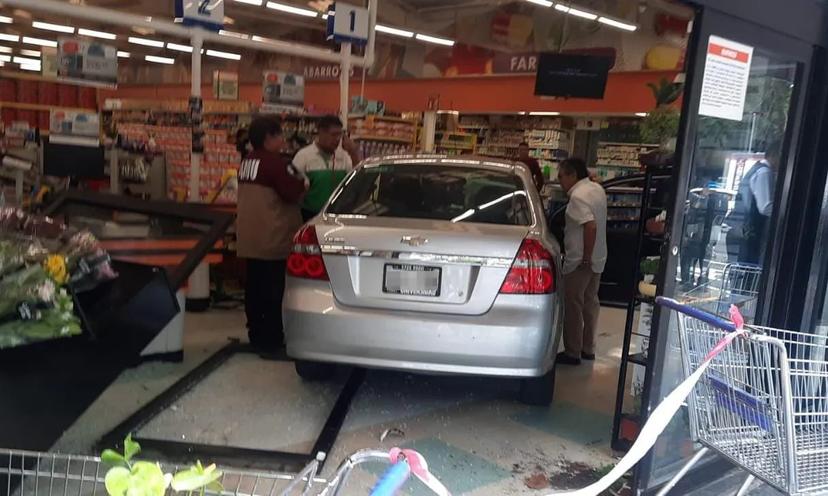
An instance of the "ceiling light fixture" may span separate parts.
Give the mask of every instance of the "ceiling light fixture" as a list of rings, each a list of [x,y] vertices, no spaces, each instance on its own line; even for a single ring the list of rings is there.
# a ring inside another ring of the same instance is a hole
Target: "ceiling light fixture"
[[[250,5],[261,6],[263,0],[235,0],[236,2]]]
[[[5,41],[14,42],[18,42],[21,40],[20,39],[19,35],[15,35],[0,33],[0,40]]]
[[[551,111],[534,111],[529,113],[530,116],[559,116],[561,112]]]
[[[242,55],[233,53],[214,50],[210,50],[206,50],[206,55],[214,57],[227,59],[232,60],[240,60]]]
[[[164,42],[145,38],[135,37],[129,37],[127,42],[134,44],[152,47],[159,48],[164,48]]]
[[[631,24],[615,20],[607,17],[602,16],[598,18],[598,22],[620,29],[632,32],[637,30],[638,26]]]
[[[11,47],[1,46],[0,47],[0,53],[12,53],[13,49]]]
[[[7,55],[0,55],[0,61],[5,62],[11,62],[12,59],[11,56]]]
[[[21,55],[34,57],[38,57],[42,56],[40,51],[24,49],[21,49],[20,52]]]
[[[455,41],[449,39],[441,38],[422,34],[418,33],[414,36],[418,40],[435,44],[447,46],[454,46]]]
[[[171,58],[162,57],[150,55],[144,57],[145,61],[151,62],[170,65],[174,64],[175,60]]]
[[[175,43],[167,43],[166,48],[171,50],[183,52],[192,53],[193,49],[191,46],[177,44]]]
[[[402,37],[406,38],[410,38],[414,37],[415,33],[408,31],[379,24],[375,25],[375,31],[383,33]]]
[[[74,27],[70,26],[48,23],[44,22],[35,21],[31,23],[33,27],[39,29],[58,32],[65,33],[74,33],[75,29]]]
[[[22,57],[15,56],[14,58],[13,56],[13,62],[19,64],[39,65],[40,64],[40,60],[38,59],[34,59]]]
[[[0,16],[0,23],[8,24],[12,24],[13,22],[13,18],[5,16]]]
[[[224,30],[220,30],[219,33],[220,35],[230,37],[241,39],[249,39],[250,35],[242,33]]]
[[[540,6],[547,7],[553,7],[554,3],[550,1],[546,0],[526,0],[527,2],[535,4]]]
[[[556,10],[578,17],[589,20],[595,20],[599,17],[597,15],[589,12],[560,4],[556,4],[555,7]]]
[[[646,112],[637,112],[636,111],[635,116],[640,117],[647,117],[649,114]]]
[[[298,15],[309,17],[318,17],[318,12],[314,10],[306,9],[292,6],[270,1],[267,1],[266,7],[271,9],[293,14]]]
[[[39,64],[35,65],[31,64],[23,64],[18,67],[22,70],[37,72],[41,72],[41,65]]]
[[[129,52],[121,51],[117,51],[117,57],[122,58],[130,58],[131,54]]]
[[[78,28],[78,34],[80,35],[110,40],[116,40],[118,35],[111,33],[93,30],[82,28]]]
[[[30,37],[23,37],[22,42],[26,44],[30,44],[48,47],[57,47],[58,45],[56,41],[42,39]]]

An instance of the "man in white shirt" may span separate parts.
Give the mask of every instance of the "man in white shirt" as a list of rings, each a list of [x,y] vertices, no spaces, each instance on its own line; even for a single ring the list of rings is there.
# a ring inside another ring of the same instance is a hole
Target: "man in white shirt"
[[[360,159],[358,147],[344,134],[343,124],[338,117],[332,115],[321,117],[317,123],[317,136],[315,142],[297,152],[293,160],[294,166],[308,178],[309,188],[302,205],[302,215],[304,221],[308,221],[319,213],[341,181]]]
[[[566,210],[566,220],[564,240],[565,254],[563,269],[565,292],[565,310],[564,351],[558,354],[557,363],[568,365],[579,365],[582,359],[595,360],[595,337],[600,309],[598,294],[600,279],[606,263],[607,255],[606,233],[607,199],[603,187],[590,179],[588,170],[584,161],[578,158],[569,158],[559,165],[558,178],[562,188],[570,198]]]

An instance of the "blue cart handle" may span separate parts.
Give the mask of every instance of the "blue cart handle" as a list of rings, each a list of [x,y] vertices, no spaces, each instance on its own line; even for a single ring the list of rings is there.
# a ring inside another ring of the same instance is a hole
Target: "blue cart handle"
[[[680,303],[673,299],[660,296],[656,298],[656,303],[697,319],[727,332],[735,332],[737,329],[734,323],[696,308]]]
[[[389,467],[374,487],[370,495],[373,496],[393,496],[405,484],[411,473],[410,465],[404,460],[400,460]]]

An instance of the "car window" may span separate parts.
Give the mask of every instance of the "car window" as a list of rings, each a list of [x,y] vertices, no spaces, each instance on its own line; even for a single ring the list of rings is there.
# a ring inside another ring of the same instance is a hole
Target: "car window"
[[[359,215],[381,217],[414,218],[480,223],[514,225],[529,225],[532,219],[526,189],[521,179],[512,172],[466,167],[420,164],[394,164],[362,168],[351,176],[329,207],[327,213],[338,215]]]

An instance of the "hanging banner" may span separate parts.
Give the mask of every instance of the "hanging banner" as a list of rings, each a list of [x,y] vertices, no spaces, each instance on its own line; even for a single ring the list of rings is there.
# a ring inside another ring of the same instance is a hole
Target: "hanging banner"
[[[262,93],[263,103],[268,104],[273,104],[296,105],[302,106],[304,102],[304,77],[300,75],[278,71],[265,71],[263,75],[263,89]]]
[[[50,47],[41,47],[41,73],[44,78],[52,79],[56,79],[58,74],[58,62],[57,49]]]
[[[213,72],[213,96],[218,100],[239,100],[239,78],[238,73],[217,70]]]
[[[116,47],[104,45],[96,41],[59,38],[58,42],[57,65],[57,75],[59,79],[87,85],[113,88],[117,86],[117,70],[118,64]]]
[[[55,143],[71,144],[85,146],[99,146],[100,142],[100,119],[98,114],[94,112],[71,111],[59,109],[54,109],[50,111],[50,129],[49,138],[50,142]]]
[[[730,120],[739,121],[743,119],[744,110],[753,52],[753,47],[749,46],[711,35],[708,44],[699,109],[699,115],[707,116]]]

